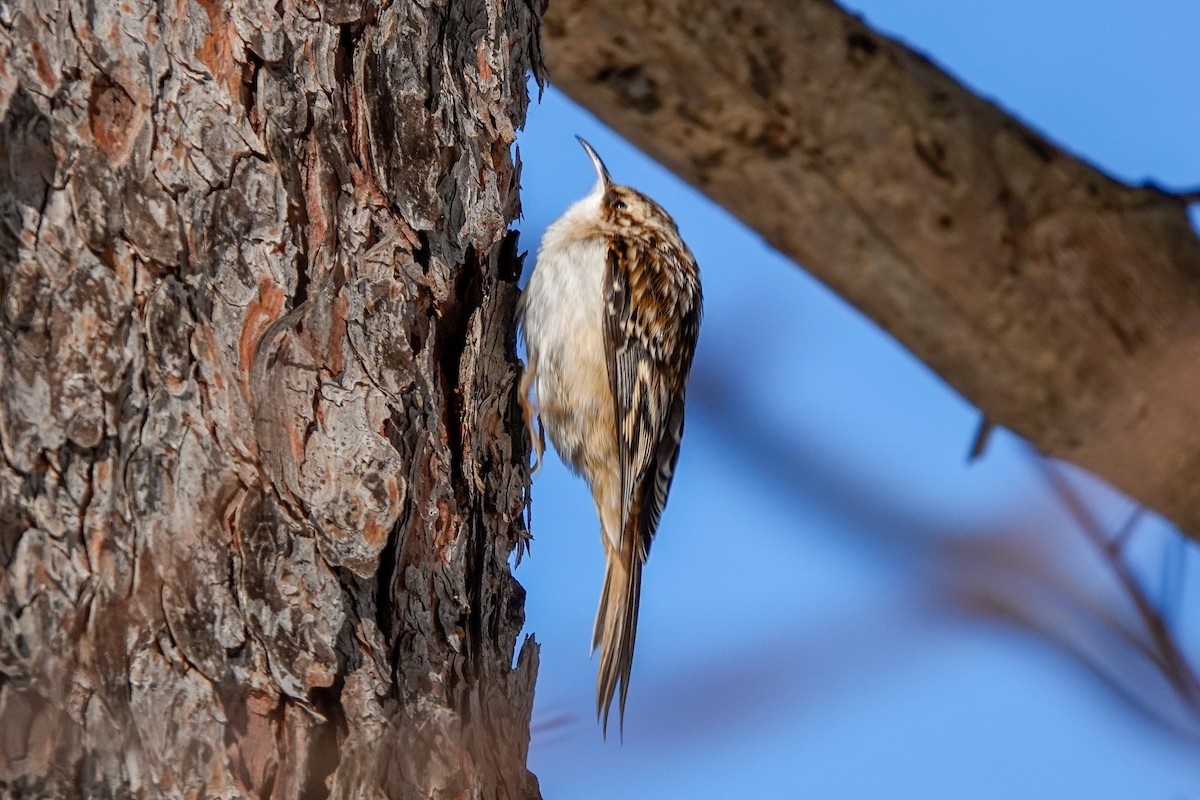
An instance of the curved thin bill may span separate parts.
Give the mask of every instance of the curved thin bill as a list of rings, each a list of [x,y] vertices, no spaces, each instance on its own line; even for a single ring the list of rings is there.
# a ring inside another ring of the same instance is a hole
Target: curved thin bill
[[[576,137],[587,153],[593,164],[602,183],[607,187],[611,182],[610,177],[606,167],[599,156],[587,141],[577,135]]]

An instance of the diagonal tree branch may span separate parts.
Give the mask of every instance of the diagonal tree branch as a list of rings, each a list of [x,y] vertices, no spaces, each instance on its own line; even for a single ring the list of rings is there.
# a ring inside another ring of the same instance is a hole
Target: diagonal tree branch
[[[828,0],[689,1],[557,0],[545,18],[545,45],[552,81],[642,148],[698,187],[873,318],[995,421],[1020,433],[1042,450],[1085,467],[1171,519],[1194,537],[1200,536],[1200,281],[1200,243],[1186,218],[1187,197],[1121,184],[1066,152],[968,90],[920,55],[873,30]]]

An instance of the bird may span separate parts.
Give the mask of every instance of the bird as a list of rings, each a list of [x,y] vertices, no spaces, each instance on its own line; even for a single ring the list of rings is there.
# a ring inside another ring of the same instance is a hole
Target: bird
[[[604,737],[619,684],[619,713],[622,735],[636,636],[643,567],[668,497],[683,435],[686,388],[697,344],[702,313],[702,290],[697,262],[670,215],[648,196],[629,186],[615,183],[598,154],[583,138],[577,137],[598,175],[592,190],[547,227],[539,246],[537,260],[518,305],[518,318],[528,361],[519,386],[522,411],[534,452],[534,472],[540,467],[545,449],[544,430],[567,467],[587,481],[598,513],[605,556],[605,576],[592,636],[592,653],[599,646],[596,705]]]

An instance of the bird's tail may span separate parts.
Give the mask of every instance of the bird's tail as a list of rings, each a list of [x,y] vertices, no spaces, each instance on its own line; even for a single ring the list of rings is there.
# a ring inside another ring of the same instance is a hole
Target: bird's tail
[[[636,638],[642,573],[645,557],[636,535],[622,536],[621,547],[606,547],[606,574],[594,628],[592,648],[601,647],[597,683],[597,715],[602,718],[603,731],[606,736],[609,715],[618,682],[621,684],[619,706],[620,723],[622,727]],[[627,524],[635,525],[636,515]]]

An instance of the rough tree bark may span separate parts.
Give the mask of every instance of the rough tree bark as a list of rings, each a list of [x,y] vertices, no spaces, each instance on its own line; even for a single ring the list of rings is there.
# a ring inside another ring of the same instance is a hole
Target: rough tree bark
[[[1125,186],[1066,153],[965,88],[912,50],[869,29],[829,0],[662,0],[555,0],[547,11],[545,44],[551,81],[649,153],[713,198],[868,314],[998,423],[1014,429],[1043,450],[1088,468],[1200,538],[1200,250],[1200,244],[1187,219],[1185,200],[1152,188]]]
[[[539,69],[539,4],[493,0],[121,0],[8,0],[0,5],[0,787],[8,797],[537,797],[537,783],[525,767],[537,649],[527,640],[513,666],[524,601],[506,560],[524,532],[528,445],[517,411],[513,313],[520,267],[515,234],[518,170],[509,150],[525,112],[527,71]]]

